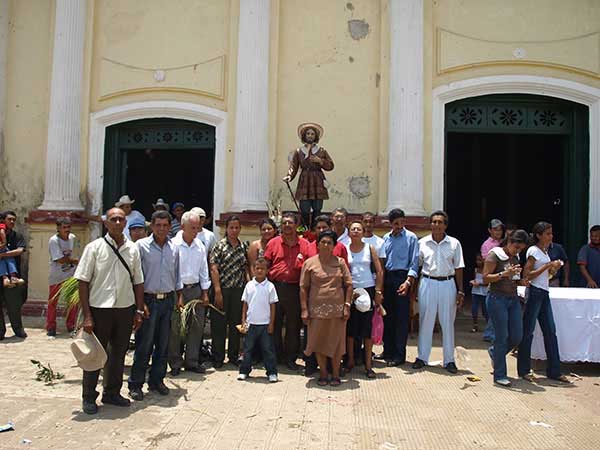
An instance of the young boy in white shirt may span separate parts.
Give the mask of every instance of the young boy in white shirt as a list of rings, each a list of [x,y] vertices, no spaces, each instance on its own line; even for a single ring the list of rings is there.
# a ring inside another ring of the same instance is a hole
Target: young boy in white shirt
[[[274,347],[273,337],[276,305],[278,298],[274,285],[266,278],[268,270],[268,261],[262,257],[257,259],[253,267],[255,277],[246,284],[242,297],[243,306],[242,315],[242,324],[247,325],[248,329],[244,339],[244,355],[239,371],[238,380],[246,380],[252,369],[253,353],[258,346],[261,350],[269,382],[278,382],[277,363]]]

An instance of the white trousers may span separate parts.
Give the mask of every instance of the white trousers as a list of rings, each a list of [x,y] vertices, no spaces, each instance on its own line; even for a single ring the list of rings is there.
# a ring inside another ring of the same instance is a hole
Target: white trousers
[[[418,358],[428,364],[432,346],[433,332],[437,315],[439,315],[439,321],[442,329],[443,347],[443,362],[444,366],[454,361],[454,325],[457,307],[456,303],[457,291],[454,279],[449,280],[439,281],[426,278],[420,280],[418,295],[419,315]]]

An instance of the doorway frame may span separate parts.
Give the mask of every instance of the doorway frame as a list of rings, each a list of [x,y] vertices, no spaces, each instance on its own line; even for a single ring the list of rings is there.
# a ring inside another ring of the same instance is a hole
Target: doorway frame
[[[444,207],[445,189],[445,113],[446,105],[454,101],[479,96],[493,94],[533,94],[559,98],[584,105],[589,108],[589,176],[588,228],[594,224],[600,223],[600,202],[594,202],[594,193],[600,193],[600,89],[580,83],[557,78],[522,75],[501,75],[467,79],[440,86],[433,90],[432,121],[431,197],[431,206],[432,210]]]
[[[213,223],[224,212],[226,168],[227,114],[220,110],[197,104],[174,101],[149,101],[131,103],[107,108],[91,114],[90,121],[87,190],[91,207],[91,214],[100,214],[103,208],[102,203],[104,172],[105,143],[107,127],[134,120],[153,118],[182,119],[212,125],[215,129],[215,165],[213,210]],[[93,230],[93,234],[99,235],[99,226]]]

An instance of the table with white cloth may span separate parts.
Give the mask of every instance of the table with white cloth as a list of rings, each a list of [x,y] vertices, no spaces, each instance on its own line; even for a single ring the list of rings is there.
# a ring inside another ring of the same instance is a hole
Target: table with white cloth
[[[550,288],[550,296],[555,324],[561,361],[568,362],[580,361],[585,362],[600,362],[600,289],[574,288]],[[546,360],[543,338],[538,322],[535,329],[531,352],[531,358]],[[525,287],[519,287],[519,296],[525,296]]]

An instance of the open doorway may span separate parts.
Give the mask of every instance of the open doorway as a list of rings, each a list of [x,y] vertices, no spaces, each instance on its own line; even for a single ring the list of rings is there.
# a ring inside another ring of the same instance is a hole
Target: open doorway
[[[468,270],[472,270],[476,253],[487,236],[487,222],[495,217],[530,232],[536,222],[543,220],[553,224],[554,240],[564,245],[573,268],[578,248],[587,240],[589,184],[589,124],[587,107],[571,102],[543,96],[519,94],[498,94],[465,99],[446,104],[445,125],[446,146],[445,169],[445,207],[450,217],[449,233],[461,240]]]
[[[447,137],[447,209],[450,216],[453,235],[461,241],[467,264],[471,267],[481,244],[487,237],[487,222],[493,218],[499,218],[504,222],[529,231],[537,221],[544,220],[552,223],[556,242],[564,242],[563,203],[565,185],[563,164],[566,148],[566,140],[563,136],[499,134],[449,133]]]
[[[214,195],[215,143],[215,128],[208,125],[184,120],[166,119],[145,119],[123,123],[107,128],[105,151],[104,184],[103,200],[105,205],[111,205],[122,195],[126,193],[136,201],[134,208],[142,212],[148,220],[153,211],[152,205],[158,198],[162,198],[171,205],[176,201],[184,202],[187,209],[198,205],[207,211],[207,217],[212,215]],[[207,228],[213,221],[208,217]]]

